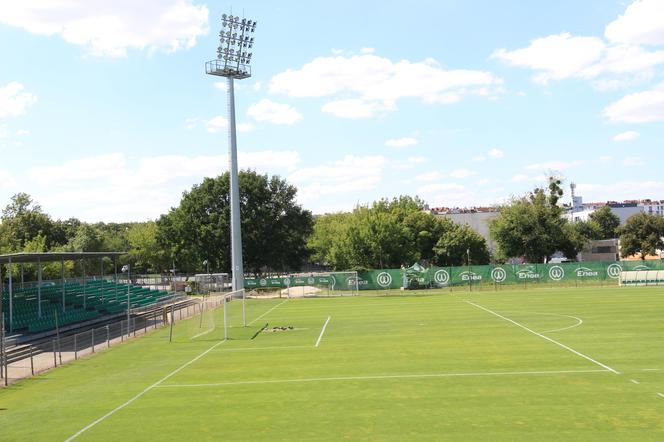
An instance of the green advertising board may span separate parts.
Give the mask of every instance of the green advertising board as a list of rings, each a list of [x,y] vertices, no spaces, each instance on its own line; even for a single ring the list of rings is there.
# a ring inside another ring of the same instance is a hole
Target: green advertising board
[[[453,267],[441,267],[397,269],[387,269],[358,272],[358,279],[357,283],[359,290],[381,290],[424,287],[444,287],[464,285],[494,284],[499,285],[540,283],[557,284],[610,281],[617,281],[622,271],[645,270],[664,270],[664,266],[661,260],[648,261],[588,262],[569,263],[471,266]],[[285,288],[291,286],[303,286],[308,285],[337,287],[346,290],[355,284],[354,278],[347,273],[339,272],[324,276],[273,277],[267,278],[245,278],[245,288]]]

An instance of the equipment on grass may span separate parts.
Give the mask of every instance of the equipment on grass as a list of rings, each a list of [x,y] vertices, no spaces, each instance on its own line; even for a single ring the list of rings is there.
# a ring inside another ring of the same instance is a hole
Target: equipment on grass
[[[622,271],[620,274],[620,286],[653,286],[664,285],[664,270],[637,270],[635,271]]]
[[[286,287],[280,291],[289,298],[331,296],[358,296],[359,282],[357,271],[349,271],[347,272],[309,273],[292,274],[282,278],[282,284]]]

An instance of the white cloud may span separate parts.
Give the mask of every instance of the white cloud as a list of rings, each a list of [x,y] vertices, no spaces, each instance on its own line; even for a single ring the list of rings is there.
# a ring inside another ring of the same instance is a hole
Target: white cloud
[[[664,86],[660,85],[654,89],[646,91],[629,94],[608,106],[603,111],[604,116],[611,122],[636,123],[645,123],[659,121],[664,121]]]
[[[20,129],[16,131],[16,136],[26,136],[30,134],[31,133],[27,130],[23,129]]]
[[[0,125],[0,139],[7,138],[9,137],[10,133],[6,125]]]
[[[7,188],[12,188],[16,186],[16,182],[14,177],[12,173],[8,171],[0,169],[0,188],[4,187]]]
[[[568,33],[563,33],[533,40],[528,47],[509,51],[505,49],[498,49],[492,54],[492,58],[498,58],[517,66],[526,67],[541,72],[534,78],[537,83],[545,84],[552,79],[557,80],[567,78],[580,73],[591,66],[601,58],[604,48],[604,44],[601,39],[594,37],[575,37]]]
[[[426,173],[420,174],[416,176],[415,175],[415,180],[418,181],[422,181],[426,182],[433,181],[437,181],[442,179],[446,176],[437,171],[432,171]]]
[[[268,99],[263,99],[258,102],[250,106],[246,114],[259,122],[267,122],[280,125],[291,125],[300,120],[302,116],[299,112],[289,105],[275,102]]]
[[[392,168],[398,170],[404,170],[413,169],[416,165],[420,164],[424,164],[427,162],[427,158],[422,156],[412,156],[403,161],[397,162],[393,162]]]
[[[600,156],[598,160],[600,163],[605,164],[610,162],[614,159],[613,158],[612,156]]]
[[[401,137],[403,138],[389,139],[385,142],[385,146],[392,147],[405,147],[414,146],[418,144],[418,140],[413,137]]]
[[[627,131],[616,135],[613,137],[613,141],[619,142],[630,141],[636,140],[641,135],[637,132],[633,131]]]
[[[369,117],[379,110],[394,110],[398,99],[410,97],[418,98],[427,103],[449,103],[457,101],[469,94],[486,95],[497,93],[502,81],[486,71],[464,70],[444,70],[431,58],[418,63],[405,60],[394,62],[390,59],[369,54],[346,57],[340,56],[316,58],[299,69],[291,69],[273,76],[269,89],[271,93],[279,93],[294,97],[323,97],[344,94],[340,98],[324,106],[324,111],[351,118]]]
[[[494,148],[490,150],[489,149],[488,156],[495,159],[503,158],[504,156],[504,152],[501,150],[496,148]]]
[[[236,126],[238,132],[245,133],[249,132],[253,130],[253,125],[249,123],[238,123]]]
[[[457,169],[450,173],[450,176],[454,178],[460,178],[458,179],[466,178],[472,176],[476,174],[476,173],[477,172],[466,169]]]
[[[218,115],[204,122],[208,132],[215,133],[222,129],[228,128],[228,120],[224,116]]]
[[[655,200],[659,200],[664,192],[664,181],[648,180],[639,181],[633,180],[624,180],[622,181],[615,181],[600,184],[594,183],[579,183],[577,187],[578,193],[584,196],[584,200],[593,201],[606,201],[610,200],[617,201],[649,198]]]
[[[367,47],[363,47],[365,48],[361,48],[361,53],[364,54],[371,54],[375,52],[375,49],[373,48]]]
[[[196,118],[186,118],[185,121],[185,128],[188,129],[192,129],[196,127],[198,122],[198,119]]]
[[[253,90],[257,92],[261,90],[262,87],[262,83],[260,81],[256,81],[253,86]]]
[[[228,88],[227,86],[227,82],[223,81],[218,81],[220,82],[214,82],[213,84],[214,88],[220,91],[225,92],[226,92]],[[235,85],[234,88],[236,87]]]
[[[486,160],[486,156],[482,155],[477,155],[472,157],[472,161],[478,162],[482,162]]]
[[[570,162],[562,161],[552,161],[540,163],[536,163],[525,166],[525,170],[536,171],[547,171],[549,170],[560,171],[571,168],[580,166],[584,164],[584,162],[580,160],[568,161]]]
[[[37,101],[37,97],[31,93],[23,92],[24,87],[21,83],[15,82],[11,82],[0,88],[0,118],[13,117],[17,117],[25,114],[26,110]]]
[[[517,174],[512,177],[512,181],[516,182],[520,182],[529,180],[531,178],[527,175],[523,174]]]
[[[12,26],[22,28],[32,33],[46,36],[59,35],[69,43],[86,47],[90,54],[118,57],[126,55],[128,49],[164,50],[170,52],[193,47],[196,43],[197,38],[208,33],[208,8],[204,5],[198,5],[189,0],[142,0],[138,6],[136,2],[125,0],[119,0],[111,2],[105,0],[65,1],[22,0],[17,2],[10,1],[0,3],[0,22]]]
[[[639,157],[628,157],[623,160],[623,165],[629,167],[634,167],[646,165],[643,159]]]
[[[655,45],[664,45],[664,3],[660,0],[637,0],[628,6],[623,15],[619,16],[616,20],[607,25],[605,29],[605,37],[612,42],[621,43]]]
[[[579,78],[593,80],[594,86],[601,90],[609,90],[636,84],[654,77],[654,67],[664,63],[664,51],[648,51],[638,46],[622,44],[609,45],[598,37],[574,36],[568,33],[562,33],[533,40],[528,47],[513,50],[499,49],[492,54],[492,58],[497,58],[516,66],[529,68],[537,72],[533,79],[536,83],[545,84],[552,80],[561,80],[571,78]]]
[[[362,156],[346,155],[343,159],[318,166],[300,168],[289,176],[288,180],[298,187],[299,201],[303,204],[311,205],[316,210],[321,210],[324,198],[339,195],[358,195],[375,189],[382,180],[384,170],[389,161],[383,156]],[[324,207],[329,207],[326,201]]]
[[[162,155],[128,160],[123,153],[112,153],[63,162],[58,165],[28,168],[27,177],[39,185],[41,190],[35,193],[35,197],[56,217],[76,216],[87,221],[125,221],[155,218],[179,202],[182,192],[207,176],[214,177],[227,171],[228,157],[224,154],[210,156]],[[263,172],[290,172],[295,170],[300,161],[297,151],[277,151],[267,150],[256,152],[238,152],[238,162],[241,169],[251,168]],[[3,181],[0,173],[0,186]]]
[[[375,102],[369,102],[359,99],[345,99],[328,102],[321,107],[321,111],[341,118],[356,119],[372,117],[377,111],[390,110],[395,107],[391,105],[386,105]]]

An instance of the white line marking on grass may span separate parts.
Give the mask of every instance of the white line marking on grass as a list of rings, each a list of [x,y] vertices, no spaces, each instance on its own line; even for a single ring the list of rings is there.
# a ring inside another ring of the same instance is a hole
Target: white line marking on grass
[[[319,345],[322,339],[324,333],[329,322],[331,318],[329,315],[323,326],[320,334],[315,344],[315,347],[319,347]]]
[[[640,384],[639,382],[633,379],[630,379],[631,382],[638,385],[639,384]]]
[[[204,335],[210,333],[215,330],[216,326],[214,326],[210,329],[195,335],[191,338],[192,340]]]
[[[65,442],[70,442],[79,436],[83,433],[132,403],[151,390],[158,387],[162,383],[207,354],[226,341],[221,341],[216,343],[200,354],[171,372],[130,399],[121,405],[112,410],[80,430],[65,440]]]
[[[285,300],[273,307],[269,310],[253,320],[247,325],[251,325],[255,322],[259,320],[280,306],[284,303],[288,301],[288,299],[285,299]]]
[[[310,345],[301,345],[299,346],[274,346],[270,347],[238,348],[227,348],[219,351],[225,352],[240,351],[247,351],[270,350],[294,349],[305,348],[311,349]]]
[[[580,318],[574,316],[568,315],[549,313],[538,313],[536,314],[543,315],[553,316],[566,317],[571,319],[575,319],[578,323],[566,327],[555,329],[543,331],[542,333],[550,333],[562,331],[577,327],[583,324],[583,320]]]
[[[621,374],[618,371],[584,354],[579,352],[568,346],[535,331],[513,320],[480,305],[469,301],[464,301],[467,303],[483,310],[491,314],[509,322],[533,334],[559,346],[585,359],[616,374]]]
[[[603,369],[601,370],[595,369],[593,370],[568,370],[546,371],[527,371],[505,372],[486,372],[464,373],[443,373],[421,374],[383,375],[334,377],[314,378],[284,379],[239,381],[218,383],[192,384],[172,384],[160,385],[155,388],[199,388],[254,384],[302,383],[309,382],[338,381],[350,381],[404,379],[441,378],[449,377],[510,376],[547,375],[572,374],[576,374],[607,373],[608,371]]]
[[[645,368],[647,369],[642,369],[642,371],[659,371],[662,369],[656,368]]]
[[[658,392],[657,395],[663,398],[664,398],[664,394],[660,392]]]

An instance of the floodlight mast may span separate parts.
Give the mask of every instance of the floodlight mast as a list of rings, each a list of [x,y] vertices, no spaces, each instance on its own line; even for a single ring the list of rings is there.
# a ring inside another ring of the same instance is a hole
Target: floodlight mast
[[[231,250],[232,272],[232,291],[238,291],[244,288],[242,249],[240,217],[238,170],[234,92],[234,79],[242,79],[251,77],[251,70],[250,66],[252,53],[246,51],[253,48],[254,38],[249,36],[255,32],[256,21],[249,20],[232,15],[222,14],[222,28],[219,34],[220,44],[217,50],[217,59],[206,62],[206,73],[210,75],[227,77],[227,84],[229,123],[229,163],[230,185],[231,219]]]

